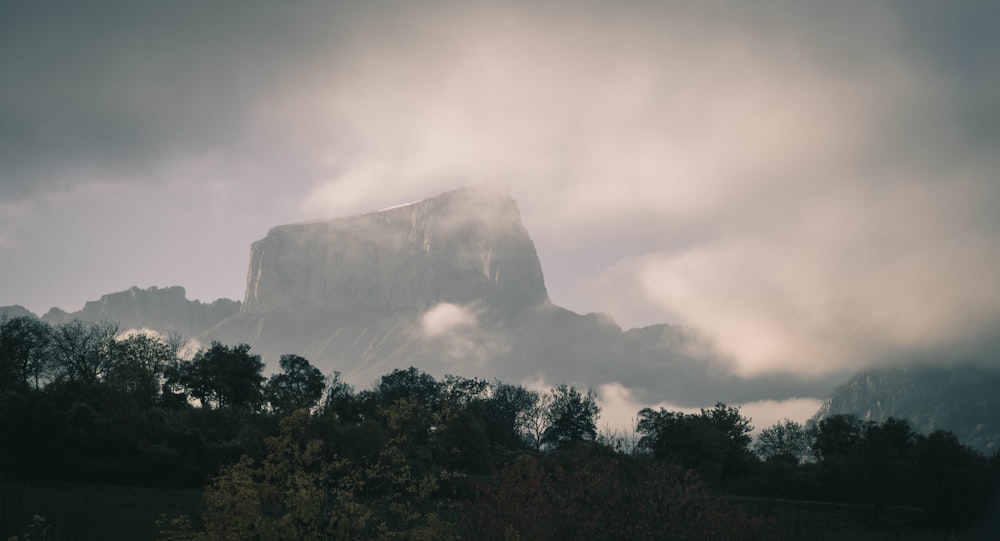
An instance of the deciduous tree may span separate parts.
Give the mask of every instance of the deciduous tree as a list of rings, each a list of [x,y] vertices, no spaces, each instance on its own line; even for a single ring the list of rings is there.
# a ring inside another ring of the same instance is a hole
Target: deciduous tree
[[[764,460],[776,460],[798,465],[808,454],[811,444],[811,438],[803,426],[793,421],[787,419],[762,430],[755,443],[754,449],[759,457]]]
[[[319,369],[311,365],[307,359],[297,355],[282,355],[279,362],[282,372],[271,376],[265,387],[265,395],[274,410],[281,415],[300,409],[308,410],[314,407],[322,397],[326,384],[324,377]]]
[[[51,366],[48,348],[51,340],[51,329],[47,324],[35,318],[26,316],[10,318],[3,314],[0,318],[0,389],[24,389],[31,388],[38,389],[42,380],[46,378]]]
[[[262,387],[264,379],[262,373],[264,366],[259,356],[250,354],[250,345],[227,346],[214,341],[210,348],[198,352],[190,362],[182,366],[181,379],[191,397],[198,399],[203,405],[209,407],[213,405],[220,408],[230,407],[248,410],[257,410],[264,401]]]
[[[585,394],[573,386],[561,385],[550,392],[551,401],[545,414],[547,422],[547,427],[543,436],[543,443],[550,444],[557,448],[585,441],[593,441],[597,436],[596,423],[600,410],[596,403],[594,390],[588,389]]]

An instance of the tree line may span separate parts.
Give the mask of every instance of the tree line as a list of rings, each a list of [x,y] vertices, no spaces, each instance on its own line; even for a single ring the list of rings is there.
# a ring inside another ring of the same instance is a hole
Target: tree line
[[[278,372],[265,378],[263,361],[247,346],[216,343],[185,356],[181,337],[121,331],[114,324],[73,321],[52,327],[32,317],[0,319],[0,479],[19,481],[63,481],[173,487],[205,487],[207,513],[202,517],[165,517],[161,527],[164,539],[380,538],[413,539],[765,539],[771,536],[768,519],[751,514],[723,494],[840,501],[865,505],[874,521],[888,505],[912,505],[926,508],[929,525],[966,528],[981,518],[1000,469],[998,456],[986,457],[961,445],[951,433],[915,434],[906,422],[865,423],[851,416],[831,416],[810,429],[785,421],[763,430],[754,442],[750,421],[726,403],[694,413],[646,409],[639,412],[635,436],[599,434],[595,427],[600,411],[593,391],[564,384],[544,392],[497,381],[451,376],[438,379],[413,367],[386,373],[369,388],[357,391],[335,374],[325,375],[300,355],[281,355]]]

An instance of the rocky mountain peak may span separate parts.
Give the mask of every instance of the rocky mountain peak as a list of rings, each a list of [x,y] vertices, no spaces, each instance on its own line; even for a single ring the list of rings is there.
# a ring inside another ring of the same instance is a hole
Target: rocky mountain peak
[[[423,312],[441,302],[460,304],[478,303],[494,309],[517,310],[547,303],[548,299],[536,250],[520,218],[517,206],[504,189],[486,185],[446,192],[436,197],[356,216],[273,227],[265,238],[253,243],[243,314],[282,312]]]

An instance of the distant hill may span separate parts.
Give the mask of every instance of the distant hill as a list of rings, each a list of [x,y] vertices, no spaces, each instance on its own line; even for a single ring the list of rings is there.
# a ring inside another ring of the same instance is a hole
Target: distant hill
[[[913,367],[869,370],[856,374],[851,380],[835,389],[812,420],[816,422],[832,414],[854,414],[864,420],[882,422],[891,417],[906,419],[916,431],[926,434],[939,429],[954,432],[961,442],[990,456],[1000,448],[1000,371],[987,370],[971,365],[963,365],[955,367]]]
[[[47,323],[54,325],[77,318],[90,322],[98,322],[106,320],[118,322],[123,329],[148,328],[163,333],[178,332],[187,337],[195,337],[239,311],[241,302],[227,299],[220,299],[208,304],[195,300],[187,300],[184,287],[175,286],[163,288],[153,287],[146,289],[134,287],[124,291],[103,295],[99,300],[87,302],[82,310],[70,313],[58,308],[53,308],[40,318]],[[39,317],[21,306],[16,306],[0,307],[0,314],[6,313],[10,317],[26,316]]]
[[[0,306],[0,317],[5,315],[10,318],[21,317],[39,317],[21,305],[11,305],[7,306]]]

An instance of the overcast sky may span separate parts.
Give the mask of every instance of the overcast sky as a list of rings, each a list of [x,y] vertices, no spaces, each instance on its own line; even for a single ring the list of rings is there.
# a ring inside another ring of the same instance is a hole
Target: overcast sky
[[[0,305],[20,304],[40,314],[55,306],[72,311],[103,294],[131,287],[183,285],[192,299],[243,298],[250,244],[277,224],[361,213],[485,181],[506,181],[537,246],[552,301],[578,312],[607,311],[625,328],[660,322],[680,323],[707,336],[747,374],[781,371],[823,373],[888,362],[977,360],[996,363],[1000,324],[1000,3],[918,1],[544,2],[276,2],[2,2],[0,14]]]

